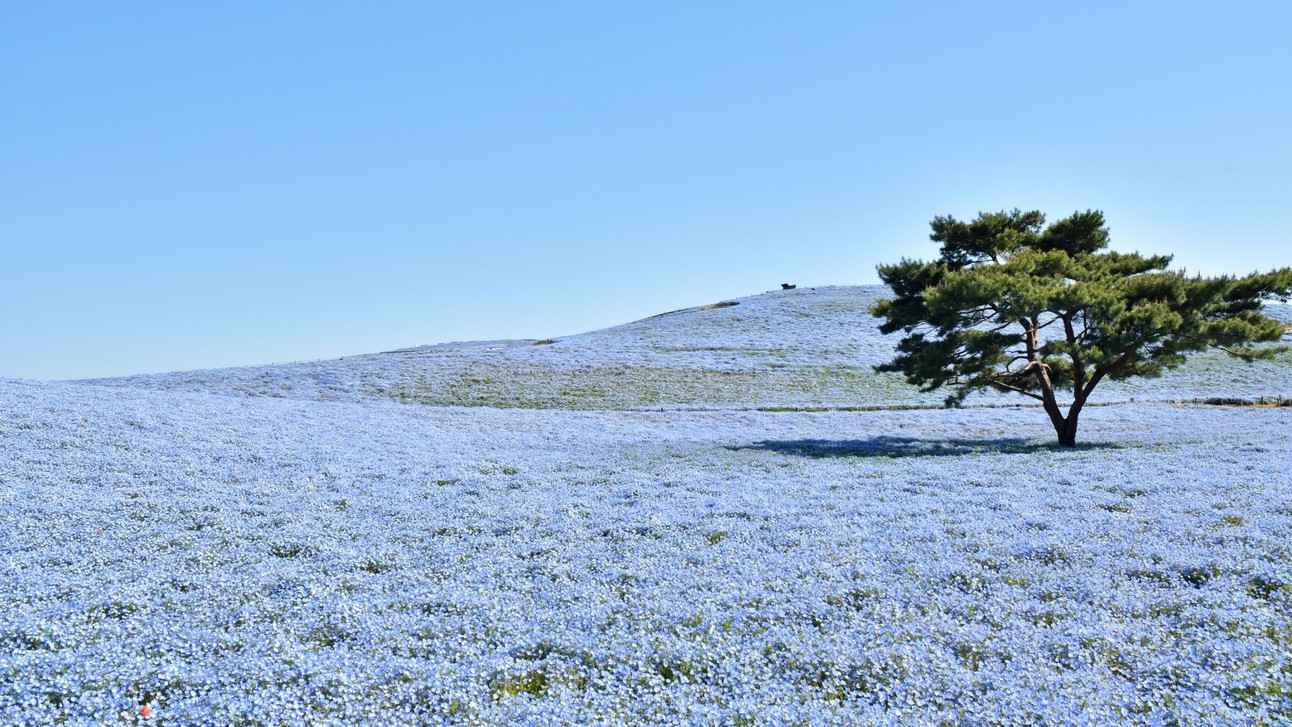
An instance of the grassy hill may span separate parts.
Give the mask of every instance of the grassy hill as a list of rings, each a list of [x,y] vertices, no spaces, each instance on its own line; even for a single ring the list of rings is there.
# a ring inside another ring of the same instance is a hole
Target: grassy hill
[[[675,311],[603,330],[543,340],[484,341],[423,346],[333,360],[102,379],[94,384],[305,399],[350,401],[387,400],[442,406],[600,410],[704,408],[835,408],[939,405],[943,394],[920,392],[895,375],[874,373],[873,366],[891,357],[898,335],[882,336],[868,307],[888,292],[883,286],[851,286],[777,291]],[[1292,396],[1292,355],[1249,366],[1217,352],[1198,355],[1186,366],[1156,381],[1106,382],[1095,396],[1096,402]],[[970,400],[969,404],[1022,403],[1020,398],[983,395]],[[1270,313],[1292,323],[1292,306],[1270,306]]]
[[[679,311],[608,329],[554,340],[457,343],[307,363],[57,383],[0,380],[0,724],[734,725],[1288,724],[1292,720],[1291,409],[1144,404],[1100,406],[1086,413],[1080,447],[1058,448],[1040,412],[985,407],[946,411],[751,411],[755,408],[905,406],[939,401],[870,370],[893,349],[866,311],[882,289],[853,287],[778,292]],[[1288,357],[1252,367],[1209,355],[1160,380],[1100,389],[1105,401],[1288,394],[1292,381]]]

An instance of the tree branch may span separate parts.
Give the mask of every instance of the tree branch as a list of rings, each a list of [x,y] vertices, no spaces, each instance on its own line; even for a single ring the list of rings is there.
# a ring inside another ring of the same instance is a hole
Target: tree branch
[[[1082,400],[1088,398],[1090,394],[1102,378],[1109,374],[1114,373],[1132,360],[1133,360],[1139,348],[1144,343],[1142,338],[1111,364],[1105,367],[1096,367],[1095,372],[1086,386],[1082,393]]]
[[[1016,362],[1020,360],[1027,361],[1028,357],[1025,355],[1015,355],[1007,361],[1004,365],[1005,371],[1011,373],[1023,373],[1022,371],[1018,372],[1014,372],[1010,371],[1010,367]]]
[[[1056,316],[1055,318],[1042,324],[1037,325],[1036,328],[1038,331],[1043,328],[1047,327],[1061,320],[1061,317]]]
[[[1066,419],[1063,415],[1054,396],[1053,386],[1048,374],[1048,369],[1040,359],[1038,352],[1037,322],[1035,318],[1029,319],[1023,317],[1020,321],[1026,332],[1025,339],[1029,363],[1024,369],[1035,368],[1045,410],[1056,430],[1061,432],[1066,425]]]
[[[1040,395],[1014,385],[1008,384],[996,379],[987,379],[989,384],[1012,390],[1040,401],[1045,401],[1044,397]]]
[[[1219,344],[1209,342],[1198,338],[1194,336],[1185,335],[1183,338],[1196,342],[1204,346],[1217,349],[1237,358],[1244,358],[1243,354],[1237,352]]]
[[[1071,318],[1072,313],[1063,317],[1066,338],[1071,348],[1069,354],[1073,364],[1073,386],[1074,398],[1079,398],[1084,387],[1085,371],[1081,356],[1077,352],[1076,337]]]

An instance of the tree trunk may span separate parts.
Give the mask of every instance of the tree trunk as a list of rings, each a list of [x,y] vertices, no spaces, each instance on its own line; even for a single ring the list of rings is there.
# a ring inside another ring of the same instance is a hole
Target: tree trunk
[[[1066,419],[1062,428],[1056,428],[1058,437],[1058,442],[1061,446],[1070,447],[1075,447],[1078,419],[1078,414],[1072,411]]]
[[[1070,409],[1066,417],[1053,421],[1059,445],[1067,447],[1076,447],[1076,435],[1078,427],[1078,419],[1084,400],[1077,400]]]

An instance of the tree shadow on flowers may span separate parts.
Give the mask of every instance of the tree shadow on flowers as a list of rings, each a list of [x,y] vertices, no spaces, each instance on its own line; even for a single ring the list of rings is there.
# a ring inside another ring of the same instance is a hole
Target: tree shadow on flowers
[[[1061,447],[1056,443],[1017,438],[953,439],[922,439],[907,437],[879,436],[867,439],[849,440],[825,440],[811,439],[789,440],[769,440],[741,446],[728,446],[730,450],[754,450],[774,452],[787,455],[817,458],[880,458],[956,456],[983,454],[1025,454],[1041,452],[1057,453],[1093,449],[1122,448],[1121,444],[1099,442],[1079,444],[1074,448]]]

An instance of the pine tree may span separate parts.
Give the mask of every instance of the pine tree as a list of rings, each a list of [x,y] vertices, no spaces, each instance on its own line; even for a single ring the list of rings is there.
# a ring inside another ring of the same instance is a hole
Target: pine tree
[[[1204,278],[1166,269],[1172,257],[1107,251],[1109,234],[1101,211],[1079,212],[1046,227],[1043,213],[1015,211],[982,214],[966,223],[947,216],[934,218],[930,239],[942,244],[940,258],[931,262],[908,260],[878,267],[879,275],[896,296],[879,302],[871,311],[884,319],[883,333],[905,332],[894,359],[875,368],[899,373],[926,391],[950,388],[945,404],[956,407],[973,391],[988,389],[1015,392],[1041,401],[1062,446],[1075,446],[1079,413],[1104,378],[1154,377],[1185,362],[1188,353],[1215,347],[1247,361],[1272,357],[1286,348],[1254,345],[1281,339],[1285,326],[1261,313],[1262,300],[1287,299],[1292,291],[1292,267],[1249,276]]]

